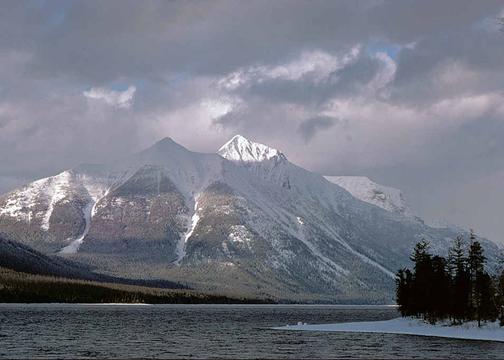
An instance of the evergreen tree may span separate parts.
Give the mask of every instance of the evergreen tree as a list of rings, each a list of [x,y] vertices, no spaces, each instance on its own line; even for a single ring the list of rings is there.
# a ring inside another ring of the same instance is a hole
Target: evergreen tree
[[[402,316],[408,316],[412,315],[411,310],[411,300],[412,298],[411,289],[413,281],[413,275],[409,269],[402,269],[397,272],[396,278],[396,301],[400,312]]]
[[[432,291],[431,302],[431,321],[435,322],[438,320],[448,318],[450,313],[450,296],[451,278],[449,274],[447,261],[444,257],[438,256],[434,256],[432,259],[432,283],[431,287]]]
[[[486,320],[494,321],[498,317],[495,299],[495,289],[493,284],[492,279],[489,274],[484,271],[480,271],[482,272],[477,273],[474,284],[475,291],[474,293],[475,316],[478,323],[478,327],[482,326],[480,325],[482,320],[488,321]]]
[[[468,257],[468,266],[471,288],[469,299],[469,315],[472,319],[475,316],[478,321],[478,325],[480,325],[482,314],[485,310],[481,307],[483,303],[488,303],[490,300],[482,298],[484,297],[491,296],[485,292],[488,291],[488,275],[484,272],[484,268],[486,259],[483,253],[483,250],[480,243],[475,240],[474,232],[471,229],[471,240]]]
[[[423,315],[426,320],[431,309],[430,302],[431,296],[432,272],[431,255],[428,251],[429,245],[427,241],[423,240],[416,244],[411,259],[414,263],[414,273],[411,291],[412,297],[412,306],[411,304],[412,313],[416,315]]]
[[[496,300],[497,314],[499,319],[500,325],[500,326],[504,326],[504,269],[499,275],[496,280]]]
[[[498,255],[499,268],[494,278],[495,303],[497,320],[499,320],[500,326],[504,326],[504,252],[502,249]]]
[[[464,241],[462,236],[457,236],[452,246],[449,250],[449,262],[452,276],[451,299],[451,311],[450,311],[453,321],[460,323],[469,317],[469,305],[471,288],[470,283],[470,278],[467,266],[467,257],[465,256]]]
[[[484,256],[483,249],[480,242],[476,241],[474,234],[471,229],[471,240],[469,250],[468,259],[467,259],[469,271],[470,271],[471,280],[474,281],[478,273],[483,272],[484,270],[484,266],[486,261],[486,257]]]

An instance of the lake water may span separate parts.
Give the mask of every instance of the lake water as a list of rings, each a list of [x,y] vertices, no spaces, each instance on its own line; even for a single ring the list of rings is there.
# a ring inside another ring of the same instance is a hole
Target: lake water
[[[54,304],[42,305],[0,304],[0,358],[192,358],[360,358],[502,358],[504,354],[504,343],[460,340],[402,335],[276,331],[269,328],[298,322],[323,323],[358,321],[385,320],[397,317],[397,311],[390,307],[339,306],[293,306],[271,305],[248,306],[222,305],[166,305],[144,306],[105,305],[64,305]]]

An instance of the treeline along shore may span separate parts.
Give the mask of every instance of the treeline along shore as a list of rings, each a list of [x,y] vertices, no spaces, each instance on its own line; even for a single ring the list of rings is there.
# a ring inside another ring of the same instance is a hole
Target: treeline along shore
[[[500,325],[504,327],[504,269],[500,269],[490,272],[486,269],[486,259],[482,246],[476,239],[475,233],[471,231],[468,242],[461,235],[454,240],[447,258],[430,253],[428,242],[422,241],[416,244],[411,257],[414,265],[412,270],[406,268],[398,271],[396,278],[396,300],[402,316],[420,317],[433,324],[439,321],[450,321],[453,325],[471,321],[477,321],[480,327],[482,322],[499,320]]]

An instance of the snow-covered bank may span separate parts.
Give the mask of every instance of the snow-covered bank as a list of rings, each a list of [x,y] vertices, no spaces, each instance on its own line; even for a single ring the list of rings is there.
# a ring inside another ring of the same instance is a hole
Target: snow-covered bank
[[[385,321],[361,322],[356,322],[346,323],[309,325],[305,323],[301,323],[274,328],[276,330],[318,331],[331,332],[351,332],[374,333],[405,334],[412,335],[442,337],[451,338],[476,340],[499,341],[504,342],[504,328],[501,328],[497,322],[484,324],[479,329],[476,322],[472,322],[457,326],[452,326],[445,324],[430,325],[418,319],[404,318],[398,318]]]

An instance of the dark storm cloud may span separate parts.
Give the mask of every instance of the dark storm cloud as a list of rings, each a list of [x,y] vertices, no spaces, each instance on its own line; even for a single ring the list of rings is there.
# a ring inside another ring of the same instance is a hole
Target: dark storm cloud
[[[316,80],[308,74],[300,79],[263,79],[235,92],[237,94],[244,97],[261,97],[264,101],[275,102],[284,102],[319,106],[328,100],[335,96],[349,96],[354,95],[362,91],[362,87],[369,83],[372,79],[380,70],[381,62],[377,59],[372,57],[367,54],[363,54],[342,69],[331,71],[327,76],[320,80]]]
[[[316,134],[319,131],[333,127],[336,123],[337,119],[331,117],[325,116],[318,116],[308,119],[307,119],[300,124],[298,130],[301,135],[305,141],[305,142],[309,142]]]
[[[400,101],[410,101],[418,104],[424,101],[430,101],[445,96],[451,96],[456,93],[483,91],[495,91],[501,89],[504,69],[504,49],[502,45],[503,35],[497,31],[490,32],[486,31],[476,31],[469,29],[465,29],[457,33],[441,35],[419,41],[413,49],[404,49],[400,52],[397,60],[398,64],[398,69],[393,86],[394,96]],[[460,81],[454,86],[442,87],[438,86],[439,80],[439,71],[455,64],[469,71],[478,72],[479,78],[472,81],[464,81],[464,72],[460,72]]]
[[[148,145],[160,137],[171,136],[193,150],[213,151],[236,132],[283,149],[294,162],[323,173],[371,175],[382,181],[402,188],[426,216],[439,215],[440,204],[456,204],[459,208],[470,203],[459,199],[464,191],[479,193],[482,200],[504,174],[502,135],[504,72],[504,36],[496,19],[503,16],[503,1],[444,0],[402,1],[371,0],[365,1],[144,1],[4,0],[0,6],[0,191],[9,189],[20,182],[47,175],[84,162],[105,161]],[[480,224],[488,234],[504,234],[502,224],[483,220],[503,211],[502,202],[479,207],[475,229]],[[469,214],[460,212],[450,220],[468,223]],[[345,119],[343,132],[337,119]]]
[[[360,16],[359,9],[365,5],[345,3],[321,2],[316,7],[306,2],[297,3],[256,1],[247,3],[226,1],[205,2],[121,1],[100,2],[76,1],[32,2],[31,6],[21,5],[16,1],[6,3],[2,18],[5,36],[1,44],[24,51],[34,50],[38,59],[31,64],[39,76],[52,76],[63,73],[92,81],[109,81],[121,76],[148,76],[156,79],[167,72],[184,70],[199,73],[223,73],[236,67],[257,61],[279,59],[303,46],[315,47],[348,42],[343,38],[334,35],[344,30],[343,18]],[[59,15],[59,21],[54,24],[53,17]],[[317,25],[324,22],[324,28]],[[22,30],[18,24],[23,24]]]
[[[319,1],[315,2],[269,1],[240,2],[234,1],[192,2],[111,0],[105,2],[83,1],[4,1],[1,19],[3,34],[0,44],[23,51],[35,51],[38,58],[31,64],[39,75],[70,74],[93,82],[113,80],[122,76],[149,76],[156,79],[165,72],[185,70],[195,72],[222,73],[237,67],[260,61],[270,62],[284,58],[303,48],[319,48],[335,50],[343,46],[374,37],[382,38],[401,43],[419,40],[426,36],[464,31],[476,21],[495,12],[500,2],[420,1]]]

